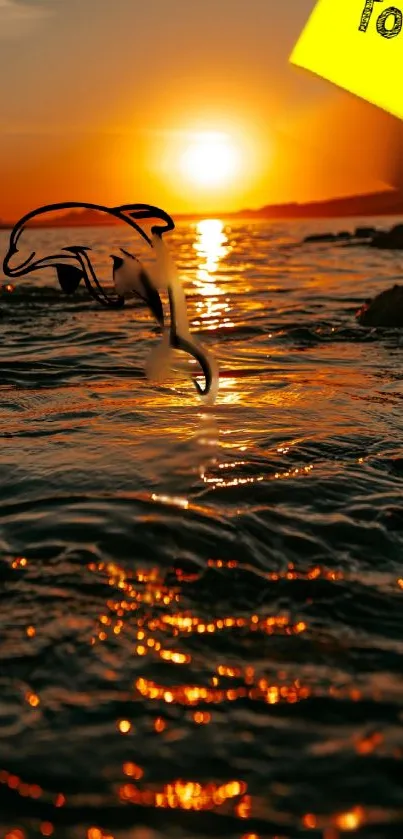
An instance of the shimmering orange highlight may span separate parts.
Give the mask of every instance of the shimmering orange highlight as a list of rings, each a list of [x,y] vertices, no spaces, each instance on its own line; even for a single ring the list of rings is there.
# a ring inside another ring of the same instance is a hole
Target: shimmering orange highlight
[[[123,765],[123,770],[124,774],[137,780],[139,780],[143,777],[144,773],[141,767],[134,763],[128,762]]]
[[[12,567],[13,569],[24,568],[28,565],[28,560],[24,557],[17,557],[12,563]]]
[[[211,720],[211,714],[208,712],[202,712],[198,711],[200,712],[195,712],[193,716],[194,721],[198,724],[208,724]]]
[[[354,831],[358,829],[363,823],[364,819],[364,812],[361,807],[357,807],[353,810],[342,814],[337,815],[335,818],[335,823],[340,830],[347,831]]]
[[[235,810],[236,814],[239,818],[244,819],[250,818],[251,814],[251,798],[249,795],[245,795],[238,804]]]
[[[232,689],[223,689],[200,686],[183,685],[166,688],[151,681],[140,677],[135,684],[136,689],[145,697],[152,700],[162,700],[168,704],[177,703],[181,705],[196,705],[202,702],[218,704],[227,701],[235,701],[241,698],[247,697],[273,704],[283,701],[290,703],[294,703],[308,698],[310,694],[310,689],[300,685],[296,682],[289,686],[283,685],[279,686],[269,684],[267,680],[261,679],[256,687],[249,688],[245,685]]]
[[[228,800],[240,796],[246,788],[246,783],[234,781],[221,785],[217,785],[213,783],[205,785],[191,781],[178,780],[165,785],[161,791],[149,790],[141,790],[133,784],[124,784],[119,791],[120,799],[126,803],[163,808],[193,810],[197,811],[204,810],[211,810],[223,804]],[[90,839],[96,839],[96,837],[90,837]]]
[[[313,814],[305,814],[303,818],[303,824],[305,828],[310,829],[314,829],[317,825],[317,820],[315,815]]]
[[[130,721],[126,720],[120,720],[117,725],[119,730],[122,734],[126,734],[130,732],[132,728]]]
[[[382,733],[376,732],[370,736],[359,741],[356,746],[357,753],[364,755],[372,753],[384,740]]]
[[[40,701],[39,697],[35,694],[29,691],[26,695],[26,700],[31,707],[35,708],[39,706],[40,702]]]

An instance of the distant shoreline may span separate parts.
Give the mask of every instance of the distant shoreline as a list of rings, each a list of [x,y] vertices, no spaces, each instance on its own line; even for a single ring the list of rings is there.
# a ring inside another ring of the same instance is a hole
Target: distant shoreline
[[[384,216],[403,216],[403,191],[390,189],[381,192],[302,203],[295,202],[285,204],[267,205],[257,209],[248,209],[232,212],[192,213],[182,213],[172,214],[175,221],[197,221],[210,218],[219,218],[225,220],[299,220],[310,219],[315,220],[335,218],[352,218]],[[104,221],[100,221],[98,214],[84,210],[78,215],[67,214],[57,222],[40,223],[32,224],[32,229],[76,227],[113,226],[117,224],[111,217]],[[11,230],[14,226],[15,222],[0,221],[0,230]]]

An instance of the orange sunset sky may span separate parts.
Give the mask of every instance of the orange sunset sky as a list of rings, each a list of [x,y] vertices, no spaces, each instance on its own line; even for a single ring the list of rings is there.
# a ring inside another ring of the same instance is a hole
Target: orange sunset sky
[[[389,165],[397,130],[395,119],[287,62],[288,57],[312,9],[314,0],[144,0],[0,0],[0,217],[11,219],[41,203],[74,200],[114,204],[129,202],[155,203],[170,212],[216,212],[295,200],[302,201],[381,189],[390,181]]]

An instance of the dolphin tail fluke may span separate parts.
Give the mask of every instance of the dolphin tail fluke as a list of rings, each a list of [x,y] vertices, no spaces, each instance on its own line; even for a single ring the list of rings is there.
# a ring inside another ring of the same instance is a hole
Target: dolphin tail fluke
[[[171,345],[176,349],[184,351],[197,361],[201,368],[205,379],[205,386],[203,389],[195,379],[194,383],[198,393],[201,397],[205,398],[207,404],[213,404],[217,396],[219,376],[217,364],[210,354],[197,342],[192,337],[184,338],[178,335],[171,339]]]
[[[71,295],[76,291],[80,283],[84,278],[84,273],[80,269],[70,265],[58,264],[56,268],[59,283],[65,294]]]
[[[205,385],[204,389],[195,379],[194,383],[198,393],[207,405],[215,402],[218,390],[218,367],[214,359],[195,341],[191,337],[189,340],[177,335],[173,336],[169,330],[165,328],[162,340],[152,351],[146,362],[146,375],[149,380],[157,382],[163,381],[174,367],[174,350],[181,350],[189,355],[198,362],[205,379]]]
[[[189,328],[185,293],[171,254],[160,236],[154,231],[152,235],[151,243],[156,255],[156,268],[154,278],[154,282],[157,288],[167,288],[171,314],[171,335],[170,344],[172,348],[181,350],[185,352],[197,361],[201,368],[205,379],[205,385],[203,389],[195,379],[194,383],[198,393],[206,404],[213,404],[216,398],[218,390],[219,375],[218,366],[215,361],[210,355],[193,337]]]

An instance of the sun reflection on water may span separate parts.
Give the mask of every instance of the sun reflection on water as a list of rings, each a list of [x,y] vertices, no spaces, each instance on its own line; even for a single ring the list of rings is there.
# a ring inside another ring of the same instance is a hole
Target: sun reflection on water
[[[202,299],[196,303],[196,318],[194,322],[195,327],[202,325],[205,329],[227,328],[234,325],[229,315],[231,310],[229,303],[229,298],[217,282],[215,276],[221,263],[231,250],[225,231],[223,222],[218,219],[204,219],[196,224],[197,237],[193,246],[198,258],[198,269],[196,274],[195,285]]]
[[[223,222],[218,219],[205,219],[196,223],[196,229],[198,234],[198,238],[193,246],[199,258],[200,264],[197,279],[203,282],[206,281],[211,283],[211,275],[217,271],[220,262],[229,253],[230,249],[225,231]]]
[[[231,660],[213,664],[209,673],[194,680],[189,665],[197,658],[196,647],[189,654],[186,638],[197,636],[205,642],[216,633],[229,634],[234,640],[241,635],[258,635],[262,642],[265,636],[306,637],[310,630],[306,622],[300,618],[279,612],[271,613],[264,609],[254,613],[210,615],[203,617],[189,610],[185,588],[207,572],[238,573],[243,564],[235,559],[227,560],[210,558],[206,569],[194,568],[193,573],[185,572],[175,566],[168,571],[155,567],[126,568],[116,562],[88,562],[87,568],[97,581],[107,585],[108,593],[96,621],[90,643],[95,649],[122,634],[131,641],[131,655],[144,661],[145,670],[138,670],[128,695],[127,716],[115,720],[117,735],[129,740],[136,734],[135,707],[139,700],[151,704],[152,730],[157,737],[166,738],[170,730],[169,708],[184,709],[197,726],[219,725],[220,709],[237,702],[258,706],[295,705],[315,697],[315,689],[283,668],[271,673],[260,672],[258,667]],[[124,806],[131,805],[161,809],[200,811],[205,810],[230,812],[241,822],[254,817],[257,801],[243,778],[214,780],[173,778],[161,784],[148,777],[148,767],[135,752],[121,762],[121,778],[115,781],[113,796]],[[369,813],[359,804],[345,812],[323,815],[309,812],[300,816],[304,830],[320,830],[324,839],[356,831],[369,819]],[[48,790],[5,769],[0,770],[0,784],[20,797],[40,800],[49,815],[68,804],[65,792]],[[314,584],[321,579],[335,584],[343,578],[341,571],[316,565],[300,569],[290,562],[282,571],[270,571],[263,575],[272,584],[284,580]],[[156,681],[150,678],[146,663],[151,657],[178,671],[178,664],[184,675]],[[365,756],[382,744],[384,738],[378,733],[354,742],[355,751]],[[114,839],[95,826],[88,829],[88,839]],[[44,703],[30,690],[25,699],[39,713]],[[29,839],[26,833],[17,829],[9,831],[8,839]],[[346,698],[345,688],[331,685],[329,695]],[[52,836],[53,823],[45,820],[41,827],[42,836]],[[16,575],[24,572],[24,563],[9,562]],[[34,643],[35,633],[29,633],[30,643]],[[134,705],[130,714],[130,700]],[[162,715],[166,708],[167,720]]]

